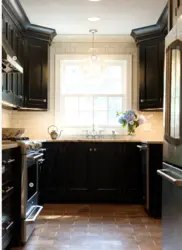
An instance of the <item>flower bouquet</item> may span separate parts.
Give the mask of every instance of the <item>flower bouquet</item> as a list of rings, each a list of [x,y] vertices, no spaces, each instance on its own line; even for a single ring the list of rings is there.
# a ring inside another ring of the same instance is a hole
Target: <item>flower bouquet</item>
[[[143,115],[139,115],[133,110],[128,110],[130,111],[122,112],[117,112],[116,116],[118,117],[118,121],[122,126],[124,129],[127,125],[128,129],[128,135],[132,135],[135,134],[135,130],[137,127],[145,122],[145,119]]]

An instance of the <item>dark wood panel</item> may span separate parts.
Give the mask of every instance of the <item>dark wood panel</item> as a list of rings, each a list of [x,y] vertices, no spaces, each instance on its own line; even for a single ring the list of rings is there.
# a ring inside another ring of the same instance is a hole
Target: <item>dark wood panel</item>
[[[163,106],[163,83],[164,61],[164,37],[160,37],[162,38],[152,39],[149,41],[140,43],[139,47],[139,51],[140,73],[140,85],[139,106],[140,110],[147,109],[155,109],[162,108]]]
[[[48,74],[47,70],[48,62],[48,45],[46,42],[40,41],[36,39],[26,39],[25,56],[25,75],[24,80],[25,84],[24,88],[25,100],[25,106],[31,108],[38,108],[47,109],[47,96]]]
[[[46,159],[40,179],[41,187],[41,199],[42,203],[49,202],[53,203],[56,202],[113,202],[124,203],[142,203],[142,186],[140,154],[136,147],[136,143],[87,143],[67,142],[57,143],[45,143],[44,147],[47,147]],[[56,194],[54,196],[54,189]]]

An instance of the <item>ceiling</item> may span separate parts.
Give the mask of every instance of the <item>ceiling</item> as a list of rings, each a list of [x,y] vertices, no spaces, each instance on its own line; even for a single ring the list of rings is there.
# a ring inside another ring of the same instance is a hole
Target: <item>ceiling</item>
[[[132,29],[154,24],[156,23],[168,0],[104,0],[97,2],[93,2],[86,0],[20,0],[21,3],[31,23],[56,29],[57,34],[71,35],[80,34],[84,35],[89,33],[89,29],[98,29],[98,34],[111,35],[130,34]],[[101,20],[97,22],[91,22],[86,19],[93,16],[97,16],[101,18]]]

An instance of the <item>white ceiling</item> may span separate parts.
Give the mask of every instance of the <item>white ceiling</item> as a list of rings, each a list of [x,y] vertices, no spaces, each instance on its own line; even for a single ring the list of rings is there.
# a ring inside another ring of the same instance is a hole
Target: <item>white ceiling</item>
[[[56,29],[57,34],[70,34],[74,35],[77,34],[89,34],[89,29],[95,28],[98,29],[98,34],[113,35],[126,34],[130,34],[132,29],[144,26],[155,24],[159,17],[167,2],[167,0],[103,0],[99,2],[93,2],[86,0],[20,0],[21,3],[31,23]],[[99,16],[102,19],[98,22],[88,22],[87,17]]]

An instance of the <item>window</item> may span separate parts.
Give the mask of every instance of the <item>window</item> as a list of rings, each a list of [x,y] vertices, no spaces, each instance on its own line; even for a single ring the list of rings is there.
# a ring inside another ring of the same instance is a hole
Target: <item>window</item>
[[[92,124],[103,127],[111,127],[118,126],[116,115],[116,111],[124,111],[131,108],[131,57],[125,55],[118,58],[116,56],[110,57],[99,56],[99,59],[96,63],[91,61],[88,56],[59,56],[57,68],[58,72],[57,77],[56,91],[59,98],[59,102],[56,101],[56,105],[60,105],[57,110],[59,111],[59,125],[66,127],[90,127]]]

